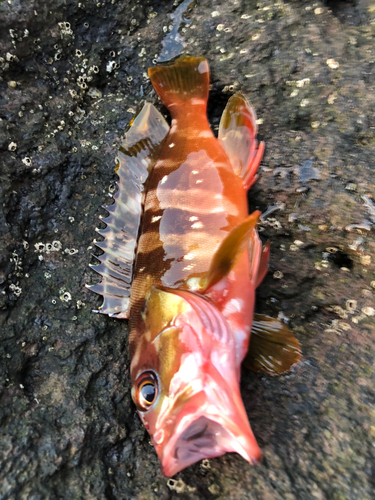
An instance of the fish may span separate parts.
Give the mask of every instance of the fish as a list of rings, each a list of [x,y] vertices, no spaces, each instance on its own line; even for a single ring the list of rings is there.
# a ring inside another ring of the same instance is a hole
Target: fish
[[[257,120],[255,111],[243,94],[238,92],[230,98],[222,115],[216,139],[207,119],[207,102],[209,90],[209,65],[204,57],[182,56],[173,62],[152,67],[147,71],[153,87],[172,117],[170,126],[153,104],[145,102],[125,133],[117,157],[115,170],[119,178],[113,204],[105,207],[109,214],[101,219],[107,227],[97,230],[103,239],[94,243],[104,252],[95,258],[101,262],[91,267],[102,276],[102,281],[88,287],[103,297],[103,303],[97,311],[113,318],[129,320],[130,373],[132,384],[132,397],[141,420],[150,435],[164,474],[168,477],[201,460],[235,452],[254,465],[261,460],[261,451],[251,428],[240,390],[241,365],[253,370],[275,375],[291,369],[301,358],[299,342],[288,328],[278,320],[254,313],[255,291],[267,272],[270,244],[262,245],[256,229],[261,211],[248,214],[247,191],[257,179],[257,171],[264,152],[264,142],[257,142]]]

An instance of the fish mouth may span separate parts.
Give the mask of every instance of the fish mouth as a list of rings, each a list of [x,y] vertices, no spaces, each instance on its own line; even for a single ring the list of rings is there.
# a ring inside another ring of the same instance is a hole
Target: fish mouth
[[[246,460],[252,464],[258,463],[261,457],[261,453],[247,419],[241,422],[236,422],[238,415],[233,418],[219,414],[207,416],[207,412],[203,415],[186,415],[181,418],[170,438],[165,444],[159,455],[161,461],[164,474],[169,477],[174,475],[183,469],[201,460],[220,456],[228,452],[235,452],[239,454]]]

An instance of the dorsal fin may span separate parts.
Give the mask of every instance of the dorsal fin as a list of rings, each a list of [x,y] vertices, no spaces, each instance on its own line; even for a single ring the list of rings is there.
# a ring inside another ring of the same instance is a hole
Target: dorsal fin
[[[227,155],[236,174],[244,180],[244,186],[246,190],[256,181],[256,172],[262,157],[264,149],[264,142],[260,143],[257,150],[257,139],[256,141],[257,130],[256,115],[255,111],[247,100],[242,94],[238,92],[230,98],[222,115],[219,127],[219,132],[218,137]]]
[[[117,184],[119,189],[114,196],[114,204],[104,208],[110,213],[107,217],[101,219],[107,226],[97,232],[104,237],[104,241],[94,243],[105,252],[97,258],[101,264],[90,266],[103,277],[101,282],[87,287],[96,293],[103,295],[104,302],[97,312],[120,318],[127,318],[129,313],[129,307],[133,264],[142,209],[144,184],[157,158],[169,128],[163,117],[152,104],[146,103],[139,114],[135,117],[125,135],[117,156],[116,172],[119,177]]]

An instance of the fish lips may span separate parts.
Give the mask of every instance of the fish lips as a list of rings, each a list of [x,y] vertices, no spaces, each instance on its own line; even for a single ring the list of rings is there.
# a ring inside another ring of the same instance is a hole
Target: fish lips
[[[255,465],[261,458],[261,452],[251,429],[238,387],[224,397],[217,398],[217,391],[208,386],[192,396],[180,407],[176,409],[172,408],[164,417],[152,439],[162,465],[164,474],[169,477],[200,460],[220,456],[228,452],[236,452],[249,462]],[[223,389],[221,393],[223,397]]]

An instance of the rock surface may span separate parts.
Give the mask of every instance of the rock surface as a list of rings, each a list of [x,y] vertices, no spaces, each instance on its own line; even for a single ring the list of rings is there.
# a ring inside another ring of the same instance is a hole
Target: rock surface
[[[375,494],[375,366],[374,362],[375,214],[374,164],[375,142],[375,3],[369,0],[326,1],[222,0],[168,1],[66,0],[0,0],[0,152],[0,499],[196,499],[371,500]],[[212,69],[209,117],[215,132],[226,101],[236,89],[247,93],[258,113],[260,138],[267,143],[259,180],[249,194],[250,209],[268,210],[260,226],[262,238],[272,240],[271,270],[259,290],[257,311],[287,319],[303,346],[303,361],[289,374],[276,378],[244,372],[241,392],[253,429],[265,456],[261,465],[253,468],[234,453],[193,466],[169,481],[162,475],[153,447],[137,416],[130,395],[127,322],[92,314],[101,299],[83,288],[98,279],[88,267],[93,249],[94,229],[115,185],[114,160],[119,142],[142,99],[158,103],[146,74],[148,66],[182,52],[206,56]]]

